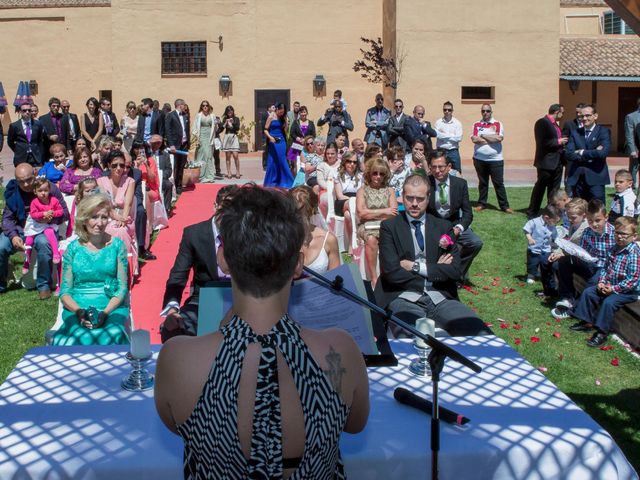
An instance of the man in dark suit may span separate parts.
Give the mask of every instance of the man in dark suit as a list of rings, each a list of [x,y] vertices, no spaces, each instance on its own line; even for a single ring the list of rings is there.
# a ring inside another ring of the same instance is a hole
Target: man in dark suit
[[[437,137],[437,133],[431,126],[430,122],[424,120],[425,112],[424,106],[416,105],[413,111],[413,117],[409,117],[405,120],[403,136],[407,145],[413,145],[416,139],[421,138],[427,146],[427,153],[433,150],[431,138]]]
[[[460,282],[464,282],[468,277],[468,273],[472,262],[483,247],[483,242],[472,230],[470,226],[473,220],[473,212],[470,204],[467,181],[459,177],[449,175],[452,167],[451,160],[446,155],[446,150],[437,149],[429,155],[427,162],[429,169],[430,193],[427,211],[434,216],[448,220],[453,226],[454,241],[458,244],[460,253],[460,267],[461,273]]]
[[[220,242],[215,217],[190,226],[184,229],[178,253],[166,284],[165,292],[163,300],[164,309],[160,314],[167,317],[160,330],[162,342],[166,342],[170,338],[179,335],[197,335],[199,296],[200,290],[206,283],[222,279],[225,275],[218,267],[216,255]],[[239,188],[235,185],[227,185],[219,190],[216,199],[215,209],[221,208],[226,197],[234,193]],[[180,303],[184,289],[189,278],[189,273],[193,268],[192,293],[180,308]]]
[[[403,189],[403,202],[406,210],[395,217],[382,222],[379,241],[381,274],[375,288],[375,294],[378,305],[390,309],[395,315],[414,325],[417,318],[425,317],[434,319],[436,326],[455,336],[490,334],[481,319],[470,309],[458,300],[456,284],[461,275],[459,247],[456,243],[445,249],[438,246],[442,235],[454,236],[451,222],[426,213],[429,197],[429,181],[424,175],[413,174],[406,178]]]
[[[559,104],[552,104],[548,110],[548,114],[536,121],[534,128],[534,134],[536,145],[534,164],[537,170],[537,179],[532,192],[529,206],[527,210],[527,215],[529,219],[536,217],[541,206],[546,189],[548,202],[552,191],[561,187],[563,163],[561,158],[564,147],[568,141],[568,136],[563,136],[558,123],[564,113],[564,107]]]
[[[161,135],[157,134],[152,136],[149,143],[150,145],[151,154],[154,158],[158,167],[159,174],[162,178],[161,194],[163,201],[168,216],[171,210],[172,198],[172,190],[173,186],[172,179],[172,171],[169,153],[165,151],[163,143],[164,141]]]
[[[569,138],[572,131],[582,127],[582,109],[587,105],[581,102],[576,105],[576,117],[572,120],[568,120],[563,123],[562,132],[562,136]],[[562,161],[564,168],[564,180],[565,189],[570,197],[572,193],[567,183],[568,173],[568,162],[566,152],[566,145],[562,155]]]
[[[605,186],[610,183],[610,179],[606,159],[610,150],[611,138],[609,129],[596,124],[598,115],[594,105],[587,105],[582,109],[583,121],[583,126],[571,132],[566,148],[569,172],[567,182],[575,196],[583,198],[588,201],[595,198],[605,203]]]
[[[174,154],[174,180],[177,192],[181,194],[183,173],[187,159],[187,156],[183,154],[176,154],[176,150],[184,151],[188,151],[190,144],[190,122],[188,116],[184,113],[185,105],[184,99],[176,99],[174,103],[175,110],[165,116],[166,138],[170,153]]]
[[[103,97],[100,102],[100,110],[99,112],[103,119],[104,128],[101,134],[110,136],[111,138],[115,138],[119,134],[120,130],[119,123],[116,116],[111,110],[112,106],[111,102],[107,97]]]
[[[7,145],[11,148],[14,153],[14,166],[24,163],[28,163],[34,167],[38,167],[42,166],[42,147],[45,137],[45,133],[44,129],[38,120],[31,119],[31,108],[30,104],[23,104],[20,108],[21,118],[10,125],[7,137]]]
[[[144,98],[141,102],[141,113],[138,117],[137,133],[136,134],[135,140],[148,144],[153,134],[164,136],[164,123],[159,112],[154,110],[154,101],[150,98]]]
[[[75,149],[76,141],[80,138],[81,134],[80,129],[79,122],[78,118],[76,114],[70,112],[70,103],[66,100],[62,100],[61,105],[61,109],[64,116],[64,120],[67,124],[67,143],[66,145],[67,149],[72,151]]]
[[[388,129],[388,138],[390,146],[399,145],[406,151],[410,148],[403,137],[404,129],[404,123],[408,117],[403,112],[404,105],[402,99],[396,99],[394,103],[394,111],[389,118]]]
[[[45,141],[43,146],[42,157],[43,164],[49,160],[49,148],[55,143],[59,143],[66,146],[67,142],[69,123],[65,120],[64,115],[60,112],[61,102],[57,97],[51,97],[48,103],[50,111],[46,114],[39,117],[39,120],[45,130]]]

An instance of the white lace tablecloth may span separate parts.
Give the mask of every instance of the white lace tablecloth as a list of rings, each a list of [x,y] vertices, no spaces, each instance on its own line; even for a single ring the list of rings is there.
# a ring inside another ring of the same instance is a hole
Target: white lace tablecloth
[[[127,347],[38,347],[29,351],[0,388],[0,479],[182,479],[182,441],[165,428],[156,415],[152,392],[132,393],[120,389],[120,382],[130,369],[123,355]],[[465,429],[441,423],[440,477],[444,479],[629,479],[638,477],[610,436],[542,375],[500,339],[493,337],[447,338],[447,343],[482,366],[484,371],[477,375],[448,359],[441,380],[441,403],[472,420]],[[393,341],[392,346],[400,361],[399,367],[370,369],[371,412],[367,428],[358,435],[343,434],[341,447],[349,479],[409,479],[430,478],[429,416],[395,402],[392,391],[398,386],[423,391],[430,396],[430,384],[411,376],[405,368],[414,351],[409,343]]]

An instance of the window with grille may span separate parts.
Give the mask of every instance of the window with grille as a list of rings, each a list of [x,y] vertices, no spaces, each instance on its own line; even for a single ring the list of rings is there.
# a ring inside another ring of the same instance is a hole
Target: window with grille
[[[184,74],[189,75],[207,75],[207,54],[205,41],[194,41],[192,42],[162,42],[162,75]]]
[[[495,100],[495,87],[489,86],[461,86],[461,99],[464,100],[478,101],[479,100]]]
[[[603,29],[605,34],[629,34],[633,35],[634,33],[628,25],[613,11],[604,12],[603,17]]]

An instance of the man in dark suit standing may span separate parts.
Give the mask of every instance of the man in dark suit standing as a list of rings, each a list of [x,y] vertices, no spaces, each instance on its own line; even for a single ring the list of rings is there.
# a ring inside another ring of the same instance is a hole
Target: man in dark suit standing
[[[154,101],[150,98],[145,98],[141,100],[141,113],[138,117],[137,133],[136,134],[135,140],[148,144],[153,135],[159,135],[164,136],[164,123],[159,112],[154,110]]]
[[[452,240],[458,244],[460,253],[460,267],[461,273],[460,282],[467,280],[470,267],[473,260],[483,247],[483,242],[472,230],[470,226],[473,220],[473,212],[470,204],[467,181],[460,177],[449,175],[452,167],[451,159],[446,156],[446,150],[437,149],[430,154],[427,160],[429,169],[430,193],[427,211],[436,217],[448,220],[453,226],[453,235]]]
[[[181,99],[176,99],[174,103],[175,110],[168,114],[165,118],[166,138],[170,153],[174,154],[174,180],[177,192],[182,193],[182,183],[183,173],[187,159],[186,154],[176,154],[176,150],[188,152],[190,144],[190,122],[184,111],[185,107],[185,102]]]
[[[120,130],[119,123],[115,115],[111,110],[112,107],[111,100],[105,97],[103,97],[100,102],[100,114],[103,118],[103,123],[104,125],[102,135],[107,135],[113,139],[119,134]]]
[[[23,104],[20,108],[21,118],[10,125],[7,137],[7,145],[11,148],[14,153],[14,166],[24,163],[28,163],[34,167],[38,167],[42,166],[42,147],[45,137],[44,129],[39,121],[31,118],[31,108],[30,104]]]
[[[415,105],[413,112],[413,117],[409,117],[405,120],[403,136],[407,145],[413,145],[416,139],[422,139],[425,143],[427,147],[427,153],[433,150],[433,148],[431,139],[437,137],[437,133],[431,126],[430,122],[424,120],[425,112],[425,108],[420,105]]]
[[[394,103],[394,111],[389,118],[388,129],[388,138],[390,146],[399,145],[407,152],[409,147],[403,137],[404,131],[404,123],[408,117],[403,112],[404,105],[402,99],[396,99]]]
[[[67,149],[73,151],[75,148],[76,142],[81,135],[78,117],[76,114],[70,112],[70,103],[66,100],[62,100],[61,105],[61,109],[64,116],[63,119],[67,126],[67,141],[66,145]]]
[[[569,138],[572,131],[582,127],[582,109],[587,105],[581,102],[576,105],[576,117],[572,120],[568,120],[563,123],[562,132],[562,136]],[[566,145],[562,155],[562,160],[564,168],[564,180],[565,189],[570,197],[572,194],[571,190],[567,183],[568,173],[568,162],[566,152]]]
[[[609,129],[596,124],[598,115],[594,105],[587,105],[582,110],[583,120],[583,126],[571,132],[566,149],[569,170],[567,183],[572,190],[574,196],[580,197],[588,201],[595,198],[606,204],[605,193],[605,186],[610,183],[610,179],[606,159],[610,150],[611,138]]]
[[[161,194],[168,216],[171,210],[172,196],[172,190],[173,186],[172,179],[172,172],[169,152],[165,151],[163,144],[164,141],[161,135],[156,134],[151,137],[149,144],[150,146],[151,154],[154,158],[158,167],[159,174],[162,178]]]
[[[449,221],[434,216],[426,212],[429,199],[429,181],[424,175],[412,174],[405,181],[403,189],[403,201],[406,211],[381,223],[379,243],[381,275],[375,289],[375,294],[378,305],[388,308],[395,314],[414,325],[417,318],[425,317],[433,319],[437,327],[444,329],[451,335],[456,336],[490,334],[481,319],[470,309],[458,300],[456,284],[461,275],[459,247],[456,243],[443,250],[438,244],[443,235],[454,236],[452,225]]]
[[[388,109],[384,107],[384,99],[383,95],[378,93],[375,98],[375,105],[367,110],[365,118],[365,125],[367,129],[365,136],[365,142],[369,144],[375,143],[381,146],[383,150],[387,148],[388,144],[388,127],[391,113]]]
[[[44,165],[49,159],[49,148],[55,143],[67,145],[68,130],[69,124],[65,121],[64,116],[60,111],[61,103],[57,97],[51,97],[48,103],[50,111],[46,114],[39,117],[39,120],[45,130],[45,140],[42,153],[42,161]]]
[[[548,110],[548,114],[536,121],[534,128],[534,134],[536,146],[534,165],[537,170],[537,179],[532,191],[530,202],[527,212],[528,219],[536,217],[541,206],[546,189],[548,202],[552,191],[559,189],[561,185],[563,164],[561,158],[564,147],[568,141],[568,136],[563,136],[558,122],[562,117],[565,109],[559,104],[552,104]]]
[[[206,283],[224,278],[224,274],[218,267],[216,255],[220,242],[215,217],[190,226],[184,229],[178,253],[166,284],[163,302],[164,308],[160,315],[167,317],[160,330],[162,342],[166,342],[170,338],[179,335],[197,336],[199,295],[201,289]],[[219,190],[216,199],[215,209],[221,208],[226,197],[232,194],[239,188],[235,185],[227,185]],[[189,273],[193,268],[192,293],[180,308],[180,304],[183,292],[189,278]]]

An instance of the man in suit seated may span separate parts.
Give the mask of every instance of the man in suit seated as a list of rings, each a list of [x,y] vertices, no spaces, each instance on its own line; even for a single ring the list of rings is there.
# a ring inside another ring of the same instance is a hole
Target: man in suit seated
[[[453,227],[450,222],[427,213],[430,185],[426,176],[412,173],[405,181],[403,188],[403,201],[406,210],[395,217],[382,222],[379,241],[381,274],[375,289],[375,295],[378,305],[389,309],[400,318],[414,325],[417,318],[426,317],[433,319],[436,325],[453,336],[478,335],[491,334],[491,332],[474,312],[458,300],[456,282],[461,276],[459,247],[455,242],[442,249],[440,242],[444,236],[454,237]]]
[[[214,216],[209,219],[185,228],[183,234],[178,253],[166,284],[163,302],[164,308],[160,315],[167,317],[160,330],[162,343],[177,335],[197,335],[199,295],[200,288],[210,281],[220,280],[224,275],[217,265],[216,253],[220,243],[217,227]],[[222,208],[226,198],[237,190],[237,185],[228,185],[220,189],[216,197],[215,209]],[[192,269],[194,270],[192,293],[180,308],[182,295]]]
[[[38,168],[42,166],[42,150],[45,138],[45,133],[44,129],[39,121],[32,118],[31,113],[31,105],[27,103],[21,105],[20,110],[21,118],[10,124],[7,137],[7,144],[14,153],[14,166],[24,163],[28,163],[32,166]]]
[[[571,132],[566,149],[566,155],[569,169],[567,183],[575,197],[579,197],[589,201],[593,199],[598,199],[606,205],[605,192],[605,186],[610,183],[610,179],[606,159],[610,151],[611,137],[609,129],[596,124],[598,116],[595,105],[587,105],[582,109],[583,123],[582,127],[576,129]]]
[[[458,244],[461,258],[460,263],[461,277],[459,281],[463,282],[468,279],[468,273],[472,262],[483,247],[483,242],[472,230],[470,226],[473,220],[473,212],[470,204],[467,181],[459,177],[449,175],[452,167],[452,163],[445,150],[437,149],[430,154],[427,161],[429,169],[430,193],[428,207],[428,212],[437,217],[450,221],[453,225],[454,241]]]

